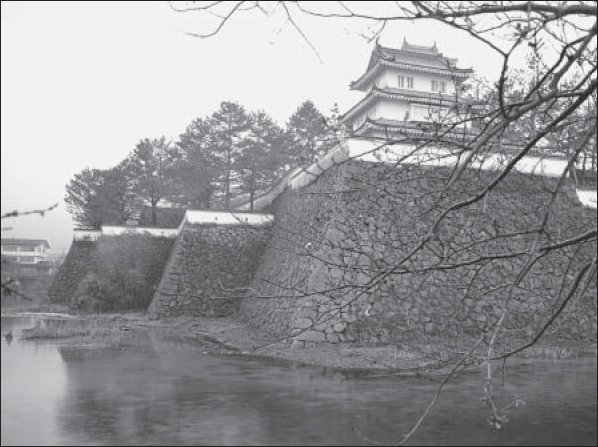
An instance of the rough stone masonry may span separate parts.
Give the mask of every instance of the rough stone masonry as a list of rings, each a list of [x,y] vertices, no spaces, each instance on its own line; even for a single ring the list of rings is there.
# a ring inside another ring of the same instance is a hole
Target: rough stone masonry
[[[256,267],[263,254],[270,227],[266,226],[254,227],[240,222],[235,225],[224,225],[212,223],[194,224],[187,223],[183,226],[166,267],[165,272],[149,309],[149,317],[155,319],[171,316],[208,316],[217,317],[230,315],[239,309],[240,302],[250,289]]]
[[[573,282],[571,273],[597,254],[595,241],[584,244],[578,250],[569,246],[540,257],[525,278],[510,291],[508,302],[503,295],[526,257],[508,257],[509,252],[529,250],[535,236],[528,229],[537,227],[549,201],[556,179],[513,172],[483,200],[449,213],[428,243],[401,262],[428,232],[442,210],[477,193],[495,172],[471,170],[447,192],[444,187],[450,167],[403,166],[351,161],[327,170],[316,181],[300,189],[286,189],[269,208],[276,220],[266,225],[226,224],[221,222],[183,223],[148,311],[151,319],[173,316],[224,316],[238,312],[247,323],[289,339],[297,348],[325,343],[372,343],[403,340],[407,336],[455,337],[480,334],[496,321],[505,302],[511,311],[505,327],[514,337],[528,337],[538,331],[563,302]],[[556,195],[541,242],[560,241],[596,225],[595,211],[583,207],[571,182]],[[569,303],[568,311],[551,325],[549,331],[567,339],[596,339],[596,280],[595,276],[584,294]],[[68,302],[95,257],[96,242],[75,241],[50,293],[54,301]]]
[[[513,251],[527,251],[534,240],[529,230],[538,227],[556,179],[517,173],[510,174],[486,199],[448,214],[432,239],[398,268],[398,262],[408,254],[427,233],[443,209],[475,194],[496,173],[472,170],[448,192],[444,190],[447,177],[451,171],[449,167],[395,166],[352,161],[330,170],[309,186],[298,190],[289,190],[275,200],[272,208],[276,221],[268,248],[262,258],[253,285],[257,297],[244,299],[241,310],[246,322],[290,339],[299,347],[323,343],[371,343],[401,340],[408,335],[454,337],[480,334],[496,321],[502,310],[504,295],[526,257],[502,257]],[[562,302],[573,281],[571,272],[595,256],[596,246],[594,241],[582,245],[581,249],[564,248],[541,257],[521,283],[512,290],[507,304],[512,311],[505,327],[513,337],[531,335],[539,329]],[[595,211],[586,209],[580,204],[573,184],[568,184],[558,195],[551,210],[542,243],[565,239],[597,224]],[[575,339],[596,339],[596,277],[584,295],[570,304],[570,311],[552,325],[550,331]]]

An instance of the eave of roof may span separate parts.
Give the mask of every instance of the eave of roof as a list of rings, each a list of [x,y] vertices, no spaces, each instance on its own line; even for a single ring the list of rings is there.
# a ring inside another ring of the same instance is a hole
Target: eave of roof
[[[371,91],[370,93],[352,107],[345,113],[338,118],[340,123],[344,123],[353,116],[361,110],[362,110],[365,105],[368,104],[377,99]]]
[[[354,90],[362,90],[365,86],[364,84],[369,80],[382,68],[395,68],[419,72],[444,75],[448,77],[467,78],[473,71],[473,69],[450,68],[442,69],[413,64],[404,64],[397,62],[380,59],[359,78],[350,84],[350,88]]]
[[[388,87],[384,88],[374,87],[372,90],[377,96],[387,98],[405,100],[415,102],[429,103],[435,105],[441,105],[447,103],[469,105],[473,103],[472,101],[459,98],[453,95],[430,92],[426,92],[417,90],[399,89]]]
[[[413,136],[426,137],[430,137],[436,135],[432,133],[432,129],[426,129],[426,127],[433,127],[434,123],[416,122],[405,122],[390,120],[384,120],[367,118],[359,128],[354,130],[354,133],[363,135],[369,130],[381,130],[393,133],[398,133],[409,134]],[[453,130],[447,130],[443,137],[449,138],[452,137],[460,137],[461,139],[474,136],[473,134],[464,132],[457,128]]]
[[[436,43],[432,46],[422,46],[409,44],[405,39],[401,48],[392,48],[383,46],[377,41],[374,49],[371,54],[368,67],[371,67],[375,61],[386,54],[389,54],[394,56],[399,55],[404,55],[413,56],[425,59],[436,61],[440,59],[448,61],[456,61],[456,60],[443,57],[443,56],[437,49]]]
[[[45,245],[49,249],[49,244],[47,240],[34,239],[14,238],[1,238],[1,245],[25,245],[34,246]]]
[[[450,95],[441,96],[437,94],[424,92],[387,88],[384,89],[375,87],[360,101],[339,118],[339,122],[343,123],[361,110],[375,100],[384,98],[393,100],[406,101],[412,103],[416,103],[434,105],[442,105],[447,103],[469,105],[470,101],[460,100]]]
[[[403,134],[415,137],[430,138],[435,138],[439,136],[443,139],[438,142],[447,141],[454,141],[458,139],[459,143],[465,144],[477,137],[477,133],[468,131],[462,128],[448,129],[439,128],[440,135],[434,132],[434,123],[420,122],[405,122],[383,119],[376,119],[366,118],[363,124],[352,132],[357,136],[362,136],[366,135],[371,131],[383,131],[392,134]],[[494,143],[500,143],[503,148],[507,149],[516,150],[521,149],[522,145],[502,139],[499,141],[494,141]],[[563,158],[561,157],[549,156],[545,158]],[[433,127],[427,130],[426,127]]]

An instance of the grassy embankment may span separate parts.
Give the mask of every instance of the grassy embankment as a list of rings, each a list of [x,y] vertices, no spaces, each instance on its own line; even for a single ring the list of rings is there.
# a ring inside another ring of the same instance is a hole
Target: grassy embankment
[[[99,317],[75,317],[69,318],[49,317],[39,317],[32,328],[24,329],[17,331],[15,335],[19,340],[36,341],[69,342],[69,344],[99,346],[114,346],[119,344],[129,327],[116,320],[97,316]]]

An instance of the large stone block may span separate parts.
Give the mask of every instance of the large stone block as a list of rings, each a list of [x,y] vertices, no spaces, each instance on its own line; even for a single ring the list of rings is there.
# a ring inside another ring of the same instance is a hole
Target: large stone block
[[[313,325],[313,321],[311,319],[307,318],[299,318],[295,323],[295,328],[303,330],[309,328]]]
[[[312,330],[303,333],[297,336],[296,339],[306,342],[315,343],[322,343],[326,341],[326,336],[323,332]]]

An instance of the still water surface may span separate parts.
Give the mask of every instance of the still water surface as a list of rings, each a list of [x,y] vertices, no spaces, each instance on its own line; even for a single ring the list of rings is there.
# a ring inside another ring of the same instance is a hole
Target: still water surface
[[[1,349],[1,445],[367,445],[361,434],[384,443],[395,443],[422,412],[435,390],[435,383],[417,379],[389,377],[372,379],[354,378],[319,370],[266,365],[261,362],[206,355],[195,346],[163,342],[147,333],[131,333],[131,342],[118,349],[81,350],[15,340],[9,344],[3,339]],[[481,394],[481,377],[475,373],[460,376],[447,387],[438,406],[410,445],[597,445],[597,410],[596,359],[582,359],[569,362],[540,362],[507,367],[503,392],[506,396],[521,395],[528,404],[512,413],[510,423],[500,432],[486,425],[487,409],[478,401]],[[31,324],[30,319],[2,318],[2,332]]]

